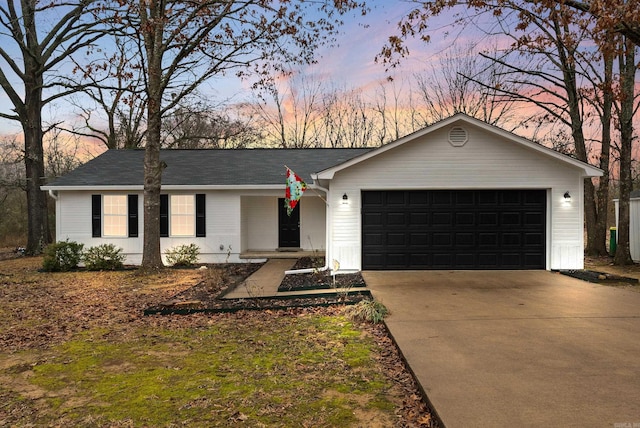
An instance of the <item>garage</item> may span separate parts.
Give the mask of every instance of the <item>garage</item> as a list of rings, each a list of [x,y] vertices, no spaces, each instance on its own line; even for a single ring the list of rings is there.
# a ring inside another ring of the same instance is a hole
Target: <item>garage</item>
[[[546,243],[547,189],[491,189],[486,190],[424,190],[362,191],[362,268],[366,270],[434,269],[546,269]]]
[[[372,270],[461,270],[584,269],[584,187],[586,178],[602,176],[602,170],[502,129],[462,114],[458,114],[311,176],[318,187],[329,190],[327,201],[327,259],[345,271]]]

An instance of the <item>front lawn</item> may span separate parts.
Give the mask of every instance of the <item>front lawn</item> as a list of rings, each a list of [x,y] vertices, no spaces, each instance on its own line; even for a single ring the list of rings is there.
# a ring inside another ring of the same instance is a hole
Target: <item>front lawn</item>
[[[136,271],[40,273],[41,258],[21,258],[0,261],[0,400],[0,426],[251,426],[362,426],[373,427],[404,426],[430,426],[432,420],[409,375],[382,326],[354,324],[342,315],[341,307],[271,311],[242,311],[234,313],[157,316],[142,316],[144,308],[167,299],[201,281],[225,281],[224,271],[168,270],[149,276],[139,276]]]

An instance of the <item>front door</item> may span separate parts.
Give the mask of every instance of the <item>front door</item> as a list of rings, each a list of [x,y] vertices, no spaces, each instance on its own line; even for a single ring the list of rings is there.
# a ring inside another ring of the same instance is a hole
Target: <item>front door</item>
[[[278,244],[279,248],[300,248],[300,201],[290,215],[287,215],[287,210],[285,206],[284,198],[278,198],[279,214],[279,242]]]

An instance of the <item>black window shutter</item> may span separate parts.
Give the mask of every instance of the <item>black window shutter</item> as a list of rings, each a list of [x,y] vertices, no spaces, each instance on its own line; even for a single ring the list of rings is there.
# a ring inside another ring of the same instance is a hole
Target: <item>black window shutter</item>
[[[92,195],[92,237],[101,237],[101,207],[102,199],[101,195]]]
[[[160,237],[169,237],[169,195],[165,194],[160,194]]]
[[[196,219],[196,237],[206,237],[206,221],[205,194],[196,194],[195,197]]]
[[[138,237],[138,195],[132,194],[128,196],[128,237]]]

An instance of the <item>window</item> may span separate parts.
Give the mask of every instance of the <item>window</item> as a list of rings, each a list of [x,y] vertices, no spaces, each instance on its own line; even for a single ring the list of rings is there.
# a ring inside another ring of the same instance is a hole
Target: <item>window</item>
[[[124,195],[110,194],[108,195],[92,195],[92,237],[138,237],[138,195]]]
[[[103,195],[103,236],[108,237],[127,237],[127,195]]]
[[[194,195],[171,195],[170,200],[170,230],[171,236],[195,236],[195,200]]]
[[[160,237],[179,236],[187,236],[206,237],[205,194],[187,195],[172,195],[162,194],[160,197]]]

